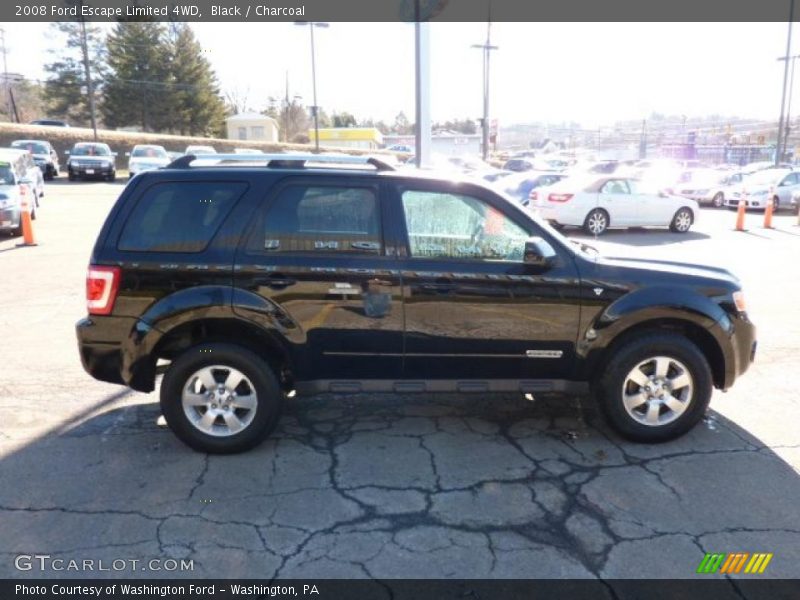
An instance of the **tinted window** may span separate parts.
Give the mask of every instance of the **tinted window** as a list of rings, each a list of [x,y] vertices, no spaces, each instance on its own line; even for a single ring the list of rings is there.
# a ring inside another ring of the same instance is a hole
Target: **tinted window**
[[[630,193],[627,182],[623,180],[611,180],[605,183],[601,189],[601,193],[612,194],[626,194]]]
[[[131,157],[147,157],[166,158],[167,156],[166,152],[162,147],[148,146],[143,147],[141,146],[136,146],[131,153]]]
[[[474,197],[454,194],[414,191],[405,191],[402,196],[402,200],[408,234],[410,253],[412,257],[473,259],[484,260],[521,260],[528,232],[495,208]]]
[[[204,250],[238,198],[243,194],[247,186],[244,182],[176,182],[156,184],[147,189],[139,200],[123,229],[118,246],[120,250],[134,251],[197,252]]]
[[[88,145],[78,145],[74,146],[71,152],[71,155],[76,156],[110,156],[111,152],[108,146],[90,144]]]
[[[0,185],[12,185],[16,183],[16,179],[13,171],[11,167],[6,163],[4,164],[0,164]]]
[[[292,185],[282,190],[269,206],[264,217],[263,225],[248,245],[248,249],[272,252],[334,252],[380,254],[382,249],[380,218],[376,193],[373,189],[348,187]]]

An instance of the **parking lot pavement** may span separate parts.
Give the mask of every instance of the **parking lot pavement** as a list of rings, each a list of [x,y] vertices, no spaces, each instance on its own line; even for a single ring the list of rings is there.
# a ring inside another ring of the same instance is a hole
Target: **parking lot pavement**
[[[680,440],[655,447],[625,443],[608,431],[586,399],[479,395],[426,397],[390,395],[328,396],[292,399],[276,434],[256,450],[238,456],[207,456],[187,450],[159,421],[157,397],[94,381],[81,370],[74,337],[73,323],[84,314],[83,283],[91,246],[121,184],[50,184],[34,226],[39,247],[16,249],[14,238],[0,238],[2,354],[0,379],[0,577],[81,576],[84,572],[16,571],[14,556],[37,553],[67,560],[192,559],[195,570],[171,575],[242,577],[515,577],[692,578],[705,552],[771,552],[775,555],[763,577],[800,577],[800,441],[797,434],[800,271],[797,267],[800,235],[794,216],[777,215],[775,231],[759,229],[761,215],[748,215],[749,233],[733,233],[734,213],[704,209],[694,231],[683,237],[663,231],[611,232],[594,243],[604,252],[710,263],[728,267],[741,276],[759,335],[758,361],[729,393],[715,392],[706,421]],[[166,572],[141,569],[92,573],[96,576],[159,577]]]

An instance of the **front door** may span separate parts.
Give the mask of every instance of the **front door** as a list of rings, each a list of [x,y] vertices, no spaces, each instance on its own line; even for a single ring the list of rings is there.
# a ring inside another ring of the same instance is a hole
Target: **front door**
[[[525,239],[543,233],[519,210],[483,189],[444,182],[423,183],[414,181],[396,186],[394,205],[400,207],[396,221],[405,225],[399,250],[406,324],[404,376],[408,379],[542,379],[567,377],[573,361],[580,309],[578,275],[571,255],[565,251],[553,268],[544,272],[533,270],[522,262]]]
[[[344,183],[342,178],[332,180],[289,178],[265,200],[236,259],[235,284],[240,292],[255,294],[264,300],[259,309],[245,307],[246,301],[240,302],[236,310],[246,317],[282,329],[281,338],[289,340],[295,378],[302,381],[345,379],[395,379],[401,377],[403,322],[400,281],[395,259],[386,248],[382,228],[380,185],[372,179],[354,177]]]

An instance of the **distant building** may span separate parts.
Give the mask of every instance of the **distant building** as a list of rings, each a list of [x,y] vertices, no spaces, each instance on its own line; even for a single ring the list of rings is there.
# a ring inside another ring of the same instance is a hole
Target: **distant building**
[[[450,131],[437,131],[432,133],[431,142],[431,153],[446,156],[480,156],[481,150],[482,134],[466,134]],[[415,147],[415,135],[396,135],[392,134],[383,136],[385,146],[404,145]]]
[[[268,116],[257,113],[242,113],[226,118],[227,139],[269,142],[277,142],[279,130],[278,124],[276,120]]]
[[[357,127],[347,128],[319,128],[319,140],[320,146],[345,148],[376,149],[380,148],[384,142],[384,138],[380,131],[375,128],[365,127],[361,128]],[[309,139],[311,144],[315,144],[315,131],[313,128],[308,131]]]

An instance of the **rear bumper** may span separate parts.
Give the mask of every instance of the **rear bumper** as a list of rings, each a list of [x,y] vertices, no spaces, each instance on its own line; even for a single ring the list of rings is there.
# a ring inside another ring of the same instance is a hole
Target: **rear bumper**
[[[106,382],[126,385],[138,391],[152,392],[156,366],[146,357],[132,356],[130,340],[137,337],[137,328],[138,320],[132,317],[96,317],[92,316],[80,320],[76,325],[76,333],[81,361],[85,371],[94,378]]]

